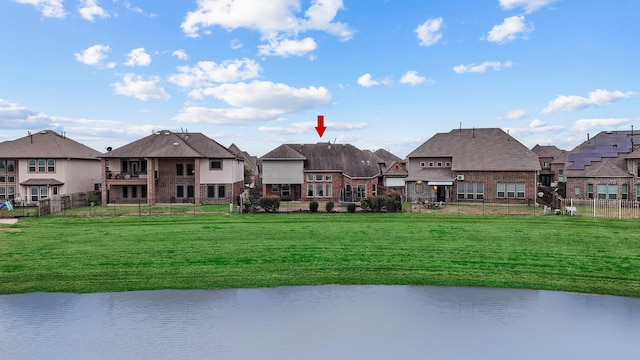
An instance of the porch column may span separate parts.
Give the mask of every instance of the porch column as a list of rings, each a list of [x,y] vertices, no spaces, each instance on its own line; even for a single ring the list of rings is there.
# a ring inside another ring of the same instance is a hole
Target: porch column
[[[194,159],[195,164],[194,165],[194,204],[200,204],[201,202],[200,180],[200,158],[195,158],[197,159]]]
[[[147,205],[155,205],[156,184],[155,179],[155,165],[153,159],[147,159]]]

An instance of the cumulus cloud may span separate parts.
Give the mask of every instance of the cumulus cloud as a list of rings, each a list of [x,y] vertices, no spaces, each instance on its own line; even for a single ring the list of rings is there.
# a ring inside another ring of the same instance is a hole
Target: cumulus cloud
[[[44,114],[35,111],[29,108],[8,101],[0,98],[0,122],[3,128],[8,130],[11,129],[24,129],[22,128],[38,130],[41,129],[51,128],[52,118]]]
[[[260,55],[271,56],[279,56],[283,57],[296,56],[302,56],[316,49],[317,45],[315,41],[312,38],[308,37],[302,40],[269,40],[268,44],[258,46],[259,52]]]
[[[116,94],[137,98],[138,99],[144,101],[155,99],[160,100],[167,100],[171,98],[160,85],[159,87],[160,78],[152,76],[146,78],[132,73],[128,73],[123,75],[122,81],[114,83],[112,85]]]
[[[534,30],[532,25],[527,26],[525,23],[525,17],[521,15],[519,16],[514,16],[505,18],[503,23],[499,25],[496,25],[488,32],[487,41],[502,44],[510,42],[521,36],[524,36]]]
[[[574,122],[572,129],[576,131],[583,132],[598,128],[610,128],[614,126],[621,125],[627,123],[629,120],[625,118],[597,118],[595,119],[581,119]]]
[[[599,106],[607,104],[618,99],[628,98],[634,95],[634,92],[611,91],[600,89],[590,92],[587,97],[583,97],[574,95],[569,96],[561,95],[549,102],[548,106],[541,111],[545,114],[549,114],[559,111],[571,111],[591,106]]]
[[[327,89],[323,87],[293,88],[285,84],[262,81],[253,81],[249,83],[229,83],[200,90],[201,96],[208,96],[224,102],[232,107],[224,108],[188,107],[172,119],[179,121],[213,123],[211,124],[238,124],[273,120],[284,114],[298,112],[304,110],[325,106],[331,101],[331,95]]]
[[[441,30],[443,22],[443,17],[438,18],[426,20],[423,24],[419,25],[414,31],[416,32],[420,47],[421,45],[426,47],[434,45],[441,40],[442,36]]]
[[[188,37],[198,37],[203,30],[210,27],[219,26],[230,31],[239,28],[251,29],[260,32],[262,40],[270,42],[259,51],[272,55],[279,55],[278,49],[288,56],[293,55],[290,51],[286,51],[286,46],[294,46],[297,54],[302,48],[307,49],[312,45],[309,40],[290,40],[294,43],[282,43],[286,39],[293,38],[302,32],[313,30],[326,32],[336,36],[343,40],[348,40],[353,36],[353,32],[348,25],[334,20],[338,11],[343,9],[342,0],[312,0],[308,9],[300,16],[303,10],[299,0],[274,0],[270,1],[238,0],[233,1],[221,0],[199,0],[196,10],[188,12],[180,28]],[[281,43],[281,47],[274,46]]]
[[[505,68],[511,67],[514,64],[510,61],[503,62],[491,61],[486,61],[481,64],[477,65],[476,64],[460,65],[454,67],[453,71],[459,74],[466,73],[484,73],[488,69],[492,69],[496,71],[499,71]]]
[[[520,7],[524,8],[527,13],[531,13],[556,1],[557,0],[500,0],[499,2],[501,7],[506,10],[510,10],[515,8]]]
[[[148,66],[151,62],[151,56],[145,52],[145,48],[137,48],[130,51],[127,61],[124,65],[131,66]]]
[[[295,122],[285,127],[275,127],[263,126],[258,128],[259,131],[271,134],[282,135],[299,135],[311,132],[315,132],[315,127],[317,126],[317,122],[308,121],[310,122]],[[363,129],[369,126],[366,122],[352,123],[344,123],[332,122],[325,122],[325,126],[332,131],[351,131]]]
[[[182,49],[177,50],[173,51],[172,56],[174,56],[181,60],[188,60],[188,56],[186,52]]]
[[[400,78],[400,83],[405,84],[414,85],[418,85],[424,83],[426,80],[426,78],[417,74],[417,71],[408,71]]]
[[[380,84],[380,82],[373,80],[372,81],[372,76],[370,73],[366,73],[357,79],[357,83],[363,87],[369,87],[376,86]]]
[[[97,44],[99,45],[94,45],[86,49],[79,53],[74,53],[76,60],[85,64],[93,66],[104,66],[103,62],[107,57],[107,53],[111,50],[109,46],[103,45]],[[112,68],[116,65],[112,63],[105,66]]]
[[[95,17],[99,17],[106,18],[110,16],[108,12],[98,5],[98,0],[81,0],[78,9],[79,14],[80,13],[81,17],[89,21],[93,22]]]
[[[63,18],[67,15],[62,4],[63,0],[13,0],[16,2],[22,4],[27,4],[32,5],[45,17],[59,18]]]
[[[507,113],[507,115],[503,117],[499,117],[498,119],[518,120],[523,118],[527,116],[527,114],[526,110],[522,109],[517,109]]]
[[[212,61],[203,61],[199,62],[194,66],[177,66],[178,74],[174,74],[169,77],[169,81],[179,86],[187,88],[197,88],[209,86],[218,83],[233,82],[252,79],[256,78],[261,70],[260,65],[253,60],[245,59],[228,60],[219,64]]]

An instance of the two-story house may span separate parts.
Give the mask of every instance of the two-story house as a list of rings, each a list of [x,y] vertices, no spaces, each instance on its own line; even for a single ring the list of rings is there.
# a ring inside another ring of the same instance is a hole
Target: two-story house
[[[541,169],[537,155],[504,131],[498,128],[482,128],[478,129],[455,129],[447,133],[438,133],[417,148],[408,155],[407,197],[409,201],[420,202],[424,201],[443,202],[458,200],[499,202],[506,201],[526,204],[534,202],[536,198],[538,173]]]
[[[363,198],[380,195],[379,189],[384,162],[370,151],[362,150],[349,144],[316,143],[318,144],[284,144],[262,156],[262,184],[263,195],[279,195],[283,200],[302,201],[327,201],[356,202]]]
[[[175,133],[167,130],[163,130],[108,152],[102,155],[103,186],[102,199],[103,203],[135,204],[142,203],[151,205],[161,203],[186,202],[200,204],[233,202],[244,189],[244,166],[243,161],[222,145],[200,133]]]
[[[553,187],[557,186],[559,182],[564,182],[564,165],[567,156],[567,152],[556,147],[557,146],[549,145],[545,146],[536,144],[531,150],[538,155],[541,168],[539,176],[539,186]]]
[[[99,152],[51,130],[45,130],[35,133],[30,133],[25,137],[0,143],[0,201],[9,199],[26,204],[34,204],[43,199],[69,194],[98,190],[101,180]]]
[[[635,200],[640,201],[640,133],[631,131],[603,131],[584,142],[569,152],[565,168],[566,180],[566,196],[579,199],[622,200]]]

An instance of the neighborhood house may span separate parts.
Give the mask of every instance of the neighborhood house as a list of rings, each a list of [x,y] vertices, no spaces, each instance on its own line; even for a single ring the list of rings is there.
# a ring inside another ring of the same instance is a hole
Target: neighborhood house
[[[244,161],[232,153],[229,149],[200,133],[175,133],[167,130],[163,130],[108,152],[102,155],[102,172],[103,184],[102,203],[136,204],[142,203],[151,205],[161,203],[187,202],[198,204],[223,203],[233,202],[244,189]]]

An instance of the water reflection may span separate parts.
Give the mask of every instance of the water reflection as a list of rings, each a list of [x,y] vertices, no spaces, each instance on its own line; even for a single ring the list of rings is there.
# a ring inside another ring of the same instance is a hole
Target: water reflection
[[[640,299],[525,290],[407,286],[320,286],[206,291],[175,291],[171,290],[77,295],[73,294],[38,293],[0,296],[0,359],[292,359],[487,358],[550,359],[571,358],[594,359],[640,359]]]

